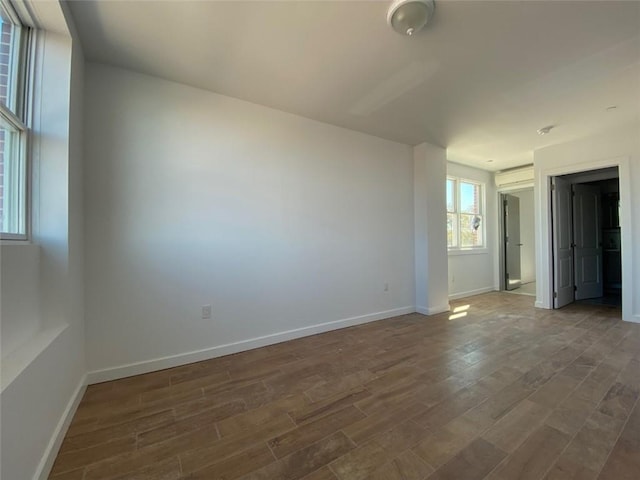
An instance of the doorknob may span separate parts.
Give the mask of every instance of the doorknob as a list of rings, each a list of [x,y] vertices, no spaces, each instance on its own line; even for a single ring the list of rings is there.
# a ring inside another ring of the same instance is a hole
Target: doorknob
[[[525,244],[519,243],[515,245],[519,246],[523,246]]]

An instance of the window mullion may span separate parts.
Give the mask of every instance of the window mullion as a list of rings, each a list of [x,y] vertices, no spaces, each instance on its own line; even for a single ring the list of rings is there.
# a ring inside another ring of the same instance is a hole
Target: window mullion
[[[459,249],[462,245],[461,232],[461,216],[460,207],[461,203],[460,198],[460,194],[461,182],[456,178],[456,196],[455,194],[456,202],[456,209],[457,229],[456,234],[457,238],[457,242],[456,244]]]

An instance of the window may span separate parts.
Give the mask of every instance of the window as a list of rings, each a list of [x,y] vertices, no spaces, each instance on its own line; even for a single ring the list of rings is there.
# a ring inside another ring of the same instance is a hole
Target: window
[[[27,129],[25,123],[26,47],[26,40],[27,29],[22,26],[17,16],[6,3],[0,1],[0,223],[2,238],[11,239],[27,239],[27,172],[26,143]]]
[[[447,221],[447,245],[451,249],[484,247],[484,185],[474,182],[457,178],[448,177],[446,187]]]

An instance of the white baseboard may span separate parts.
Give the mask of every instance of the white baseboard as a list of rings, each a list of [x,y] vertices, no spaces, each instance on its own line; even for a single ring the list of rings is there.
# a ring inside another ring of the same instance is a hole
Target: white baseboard
[[[632,316],[630,322],[635,323],[640,323],[640,314],[636,314]]]
[[[328,322],[254,338],[195,351],[128,364],[89,372],[87,376],[87,384],[93,384],[174,367],[236,353],[303,337],[402,315],[416,312],[414,305],[390,310]]]
[[[540,301],[535,301],[534,306],[536,308],[547,309],[551,309],[545,305],[544,302]]]
[[[57,425],[40,462],[34,476],[34,480],[46,480],[50,473],[65,435],[86,389],[87,383],[87,375],[85,374],[81,379],[76,389],[68,403],[66,408]]]
[[[420,313],[424,315],[432,315],[441,313],[446,312],[450,310],[450,305],[447,303],[448,304],[434,307],[429,307],[417,306],[415,310],[418,313]]]
[[[494,287],[483,287],[483,288],[462,292],[456,293],[449,295],[449,299],[452,300],[459,299],[467,297],[495,291]]]

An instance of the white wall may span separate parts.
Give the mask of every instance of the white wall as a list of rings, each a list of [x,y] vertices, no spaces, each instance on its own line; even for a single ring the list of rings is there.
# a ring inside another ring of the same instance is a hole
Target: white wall
[[[1,286],[0,319],[0,337],[1,345],[0,352],[3,358],[10,354],[35,335],[41,327],[39,297],[39,270],[40,266],[39,255],[39,248],[34,245],[6,244],[0,247],[0,282]]]
[[[389,316],[413,309],[413,161],[410,147],[190,87],[102,65],[88,64],[86,71],[85,173],[87,312],[87,348],[90,370],[104,370],[92,376],[92,381],[193,360],[344,325],[340,323],[313,329],[319,324],[350,319],[354,322]],[[213,320],[201,320],[201,305],[213,305]],[[272,335],[276,336],[244,344],[248,340]]]
[[[447,175],[480,182],[485,184],[486,194],[485,216],[486,248],[477,250],[450,251],[448,257],[448,274],[449,298],[459,298],[491,291],[498,288],[494,279],[494,265],[495,247],[498,224],[497,225],[496,199],[497,195],[491,172],[485,171],[451,162],[447,162]]]
[[[446,150],[426,143],[414,147],[414,235],[415,257],[415,296],[417,312],[429,315],[449,310],[447,286],[442,280],[447,272],[446,207]]]
[[[57,2],[33,2],[30,7],[43,30],[39,37],[36,76],[36,94],[33,133],[33,188],[34,194],[33,245],[2,246],[2,344],[1,442],[0,479],[17,479],[46,478],[72,415],[83,391],[86,368],[84,354],[83,271],[82,189],[80,184],[82,157],[81,131],[83,55],[78,43],[72,39],[62,8]],[[18,302],[22,302],[21,308],[13,308]]]
[[[550,274],[551,268],[549,180],[550,176],[559,175],[614,166],[619,166],[620,179],[623,281],[623,319],[640,322],[640,255],[638,239],[640,235],[640,138],[640,123],[635,123],[586,138],[534,151],[534,162],[536,181],[536,191],[535,198],[536,210],[537,306],[550,308],[552,304]]]
[[[522,246],[521,249],[521,279],[522,283],[529,283],[535,281],[535,232],[534,193],[532,189],[516,192],[509,192],[510,194],[519,198],[520,216],[520,234]]]

